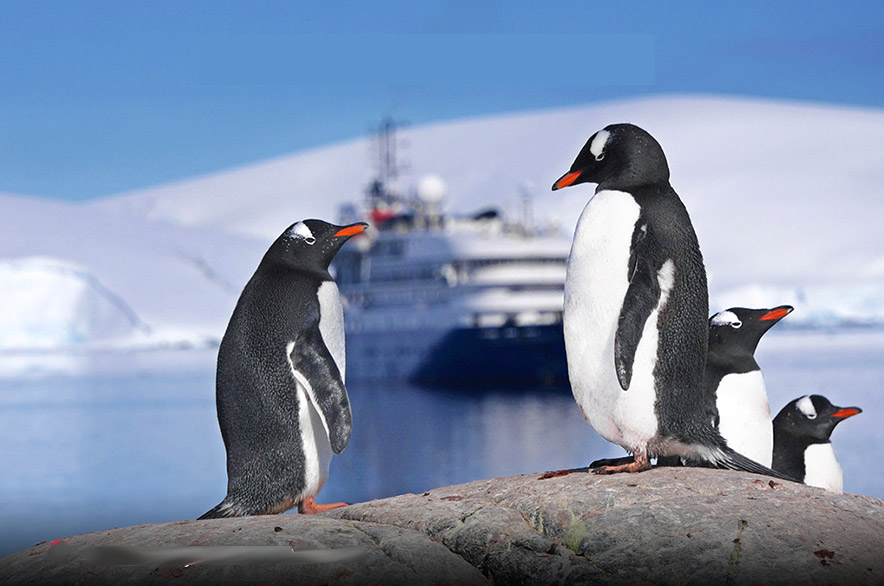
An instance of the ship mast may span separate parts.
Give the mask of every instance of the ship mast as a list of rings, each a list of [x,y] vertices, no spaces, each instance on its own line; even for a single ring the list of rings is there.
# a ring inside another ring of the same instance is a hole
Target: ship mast
[[[377,138],[379,151],[379,179],[386,185],[394,186],[398,178],[400,169],[397,162],[396,122],[391,118],[387,117],[382,120]]]
[[[371,219],[379,225],[399,213],[404,203],[398,188],[399,174],[407,168],[399,162],[398,157],[397,123],[390,117],[385,117],[379,126],[373,142],[376,150],[377,171],[376,176],[366,190]]]

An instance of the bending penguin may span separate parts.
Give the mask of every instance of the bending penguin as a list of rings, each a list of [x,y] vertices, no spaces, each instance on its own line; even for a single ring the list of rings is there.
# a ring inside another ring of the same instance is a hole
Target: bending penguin
[[[835,492],[843,492],[843,473],[830,440],[834,428],[842,421],[863,411],[857,407],[838,407],[833,405],[822,395],[809,395],[793,400],[782,409],[773,421],[774,438],[773,457],[773,469],[798,479],[809,485]]]
[[[591,135],[568,172],[554,183],[553,190],[585,182],[598,183],[595,193],[583,210],[576,229],[567,268],[564,309],[564,330],[569,376],[574,396],[585,418],[601,436],[633,453],[633,462],[596,468],[595,473],[637,472],[651,467],[651,457],[678,456],[719,466],[784,477],[732,450],[714,427],[716,411],[714,400],[703,388],[708,332],[708,290],[702,255],[687,211],[669,182],[669,168],[661,146],[649,133],[631,124],[613,124]]]
[[[220,346],[217,364],[216,387],[217,414],[227,455],[228,488],[225,499],[199,519],[280,513],[297,505],[300,513],[313,513],[346,504],[316,505],[314,498],[326,481],[332,454],[339,454],[347,445],[351,431],[351,411],[346,389],[343,314],[337,286],[328,271],[331,260],[349,238],[364,231],[366,223],[338,226],[318,220],[304,220],[289,227],[270,247],[240,296]]]
[[[765,466],[771,467],[773,447],[773,430],[769,403],[765,383],[760,368],[753,355],[762,336],[779,321],[793,311],[793,307],[785,305],[770,309],[731,308],[713,315],[709,320],[708,350],[705,373],[705,389],[715,400],[719,417],[717,428],[732,449]]]

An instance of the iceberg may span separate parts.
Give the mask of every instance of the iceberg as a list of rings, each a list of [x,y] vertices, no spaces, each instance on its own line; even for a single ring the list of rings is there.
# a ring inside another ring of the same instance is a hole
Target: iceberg
[[[65,349],[115,343],[141,333],[148,334],[150,329],[121,298],[105,287],[97,277],[81,266],[60,259],[44,257],[27,257],[0,260],[0,350],[44,350]]]

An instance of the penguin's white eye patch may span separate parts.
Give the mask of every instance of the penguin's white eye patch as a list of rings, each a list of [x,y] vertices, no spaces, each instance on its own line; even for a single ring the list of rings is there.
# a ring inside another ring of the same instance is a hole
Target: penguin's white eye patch
[[[803,396],[796,404],[796,406],[799,410],[802,413],[809,419],[814,419],[817,417],[817,413],[810,396]]]
[[[610,132],[606,130],[598,131],[590,144],[590,153],[594,156],[597,161],[601,161],[605,155],[604,149],[610,137]]]
[[[298,222],[289,230],[288,235],[293,238],[304,240],[307,244],[312,245],[317,241],[308,226],[302,222]]]
[[[742,324],[741,320],[737,316],[737,315],[730,311],[722,311],[713,316],[711,321],[711,325],[716,326],[730,326],[735,329],[741,328]]]

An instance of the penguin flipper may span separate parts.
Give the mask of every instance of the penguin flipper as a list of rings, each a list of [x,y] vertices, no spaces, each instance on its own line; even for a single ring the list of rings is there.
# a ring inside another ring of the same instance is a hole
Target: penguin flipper
[[[323,342],[318,327],[304,339],[291,343],[288,355],[292,374],[306,391],[310,400],[316,408],[326,428],[332,450],[336,454],[340,454],[348,443],[351,433],[351,410],[348,395],[339,370],[331,354]],[[312,373],[309,377],[304,373]]]
[[[658,302],[661,292],[660,287],[650,254],[649,242],[652,238],[646,225],[640,227],[637,223],[632,239],[628,271],[629,277],[629,284],[619,315],[614,347],[615,361],[615,368],[620,385],[623,390],[628,390],[631,382],[635,354],[643,333],[645,324]]]

